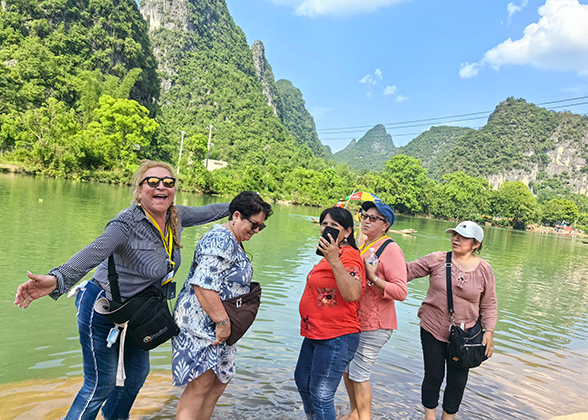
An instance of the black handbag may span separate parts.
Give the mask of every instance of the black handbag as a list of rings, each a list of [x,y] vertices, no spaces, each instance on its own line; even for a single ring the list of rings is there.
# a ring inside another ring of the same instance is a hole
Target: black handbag
[[[260,284],[256,282],[251,282],[250,287],[250,292],[227,300],[222,301],[224,307],[230,320],[231,326],[231,333],[229,337],[225,342],[229,345],[233,345],[243,336],[253,323],[256,317],[261,301],[261,296],[262,290]]]
[[[482,345],[484,332],[481,326],[480,317],[474,326],[466,330],[464,330],[455,324],[453,302],[451,277],[452,257],[452,252],[448,252],[446,259],[446,278],[448,307],[451,318],[451,323],[449,340],[446,357],[447,363],[461,369],[475,368],[489,358],[485,355],[486,347],[483,343]]]
[[[109,320],[120,326],[126,325],[129,344],[137,346],[145,350],[151,350],[162,344],[180,332],[168,307],[167,299],[159,289],[154,286],[149,287],[126,301],[122,303],[114,261],[111,254],[108,263],[108,277],[111,289],[112,300],[101,298],[96,302],[95,310]]]

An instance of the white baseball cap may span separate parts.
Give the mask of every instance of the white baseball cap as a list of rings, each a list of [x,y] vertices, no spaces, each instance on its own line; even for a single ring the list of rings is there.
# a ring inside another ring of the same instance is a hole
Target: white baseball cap
[[[483,241],[484,235],[483,229],[477,224],[472,221],[465,221],[461,222],[454,228],[447,229],[445,232],[448,233],[457,233],[466,238],[473,238],[481,243]]]

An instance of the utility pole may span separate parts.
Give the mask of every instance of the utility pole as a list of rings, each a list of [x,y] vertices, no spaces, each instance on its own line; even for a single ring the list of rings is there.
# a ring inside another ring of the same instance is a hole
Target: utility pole
[[[181,174],[180,173],[180,167],[181,157],[182,153],[184,136],[185,132],[183,131],[181,131],[181,135],[182,135],[181,139],[181,143],[179,155],[178,159],[177,170],[177,175]]]
[[[213,127],[212,122],[209,127],[209,135],[207,149],[207,153],[206,162],[205,166],[208,171],[209,152],[210,150],[211,140],[211,135]]]

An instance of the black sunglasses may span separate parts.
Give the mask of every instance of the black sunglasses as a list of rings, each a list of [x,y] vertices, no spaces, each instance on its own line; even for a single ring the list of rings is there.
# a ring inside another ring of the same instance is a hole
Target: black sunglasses
[[[366,214],[360,213],[360,216],[362,220],[364,220],[369,219],[371,223],[375,223],[378,220],[380,220],[384,222],[384,223],[388,223],[388,221],[386,219],[373,215]]]
[[[165,177],[161,178],[153,176],[152,176],[144,178],[141,182],[140,185],[146,182],[149,186],[153,188],[157,188],[159,186],[160,182],[163,182],[163,186],[167,188],[172,188],[175,186],[175,182],[176,182],[175,178],[169,177]]]
[[[248,218],[243,216],[242,215],[242,219],[244,219],[250,222],[251,224],[251,229],[254,230],[259,229],[259,233],[260,232],[267,227],[265,223],[255,223]]]

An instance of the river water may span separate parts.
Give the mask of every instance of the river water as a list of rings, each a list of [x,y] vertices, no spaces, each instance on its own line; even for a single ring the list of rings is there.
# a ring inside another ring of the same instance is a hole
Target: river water
[[[588,244],[572,239],[486,227],[482,257],[491,264],[496,274],[499,311],[494,357],[472,372],[458,419],[542,419],[588,410]],[[64,261],[101,233],[108,220],[130,203],[130,189],[126,187],[0,174],[0,276],[2,284],[0,291],[0,419],[52,420],[62,418],[81,384],[82,360],[78,341],[74,300],[63,296],[56,302],[47,297],[35,302],[26,310],[12,306],[17,285],[26,279],[26,272],[43,273]],[[267,229],[244,245],[253,258],[254,277],[263,287],[263,300],[257,320],[240,344],[237,356],[237,376],[220,399],[213,419],[303,419],[304,415],[292,376],[300,345],[298,304],[307,274],[318,259],[314,252],[319,228],[309,217],[318,215],[321,209],[276,205]],[[374,419],[421,419],[420,390],[422,367],[417,310],[427,291],[427,279],[411,281],[407,300],[397,304],[399,327],[383,350],[371,376],[374,395],[373,412]],[[170,386],[171,345],[167,344],[151,352],[151,374],[131,414],[131,419],[173,419],[182,388]],[[449,250],[449,236],[443,230],[454,225],[447,222],[399,217],[393,228],[418,230],[416,235],[391,234],[409,261],[436,250]],[[210,225],[186,229],[182,237],[184,261],[189,261],[198,240]],[[177,204],[200,205],[223,200],[213,197],[177,193]],[[341,384],[335,401],[340,414],[348,409],[345,391]],[[176,280],[183,283],[189,267],[184,263]]]

